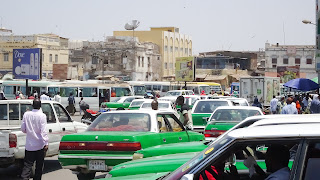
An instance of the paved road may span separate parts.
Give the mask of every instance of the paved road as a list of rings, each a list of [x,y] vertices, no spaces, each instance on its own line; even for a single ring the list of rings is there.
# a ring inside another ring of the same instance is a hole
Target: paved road
[[[72,171],[66,169],[62,169],[58,161],[58,156],[53,156],[55,157],[51,157],[45,158],[44,169],[42,179],[47,180],[77,180],[77,179],[76,175],[71,172]],[[14,166],[11,166],[7,168],[0,168],[0,180],[19,180],[20,178],[18,177],[20,173],[18,169]],[[96,175],[96,179],[103,178],[104,178],[107,173],[97,173]],[[76,121],[80,121],[81,117],[78,113],[76,115],[71,118]]]

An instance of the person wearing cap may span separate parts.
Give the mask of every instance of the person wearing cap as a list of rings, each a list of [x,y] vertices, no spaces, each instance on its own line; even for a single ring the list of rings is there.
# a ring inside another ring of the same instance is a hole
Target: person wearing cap
[[[25,156],[24,161],[24,165],[21,176],[23,180],[29,180],[34,162],[36,162],[35,174],[33,178],[35,180],[41,180],[43,168],[45,154],[48,149],[48,135],[46,131],[47,120],[46,119],[46,115],[40,110],[41,106],[41,101],[37,98],[33,100],[33,111],[28,111],[24,113],[21,125],[21,129],[23,133],[26,133]]]

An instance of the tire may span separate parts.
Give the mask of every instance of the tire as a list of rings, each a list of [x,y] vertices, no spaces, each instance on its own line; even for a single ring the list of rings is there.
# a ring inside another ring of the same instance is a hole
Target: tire
[[[82,173],[80,171],[78,175],[77,173],[77,176],[78,180],[90,180],[95,178],[95,176],[96,172],[86,173]]]

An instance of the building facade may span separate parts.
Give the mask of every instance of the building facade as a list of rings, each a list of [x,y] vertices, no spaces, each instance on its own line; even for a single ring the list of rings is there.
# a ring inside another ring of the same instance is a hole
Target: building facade
[[[173,27],[151,27],[149,31],[134,31],[134,35],[132,31],[114,31],[113,34],[115,36],[126,36],[137,37],[142,42],[151,42],[159,46],[160,54],[162,58],[161,61],[162,62],[161,69],[162,79],[170,79],[174,77],[175,71],[175,59],[178,57],[183,57],[192,56],[192,40],[191,36],[179,33],[179,28]]]
[[[270,45],[269,43],[265,43],[265,57],[260,62],[260,67],[265,66],[265,76],[276,77],[280,77],[284,75],[282,71],[290,71],[296,73],[296,76],[291,78],[306,78],[311,79],[317,77],[317,74],[315,70],[315,45],[279,45],[278,43],[274,45]]]
[[[83,73],[84,79],[93,79],[100,75],[101,77],[108,76],[113,76],[124,80],[143,81],[157,81],[161,79],[161,57],[158,45],[150,42],[139,42],[137,37],[133,42],[132,37],[116,37],[112,36],[107,38],[105,42],[84,42],[83,53],[84,62],[83,69]]]
[[[68,48],[68,39],[59,36],[54,34],[47,34],[25,35],[16,35],[10,34],[12,35],[4,35],[0,36],[0,71],[7,72],[12,72],[13,64],[13,49],[42,48],[42,78],[51,78],[53,71],[53,64],[68,64],[69,53]]]

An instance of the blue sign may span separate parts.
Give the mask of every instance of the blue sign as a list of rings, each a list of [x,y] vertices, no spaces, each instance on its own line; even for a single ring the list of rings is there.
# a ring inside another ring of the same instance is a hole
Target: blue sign
[[[15,79],[31,79],[36,80],[40,79],[41,61],[41,49],[39,48],[36,48],[32,49],[13,49],[13,74]]]

